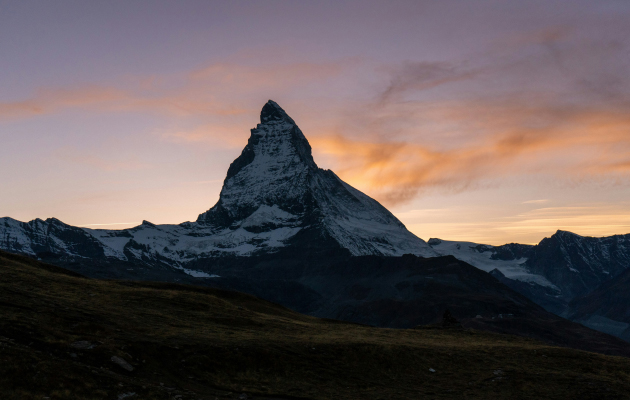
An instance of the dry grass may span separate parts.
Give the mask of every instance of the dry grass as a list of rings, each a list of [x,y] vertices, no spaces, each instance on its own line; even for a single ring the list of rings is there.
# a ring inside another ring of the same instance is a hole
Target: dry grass
[[[0,389],[4,398],[98,399],[115,398],[124,393],[136,392],[135,398],[230,398],[245,393],[251,398],[377,399],[461,398],[466,399],[601,399],[630,398],[630,359],[546,346],[537,342],[516,337],[471,331],[430,328],[409,330],[380,329],[308,317],[244,294],[171,284],[101,281],[82,278],[19,256],[0,253]],[[134,366],[134,371],[128,372],[111,361],[111,356],[119,356]],[[93,349],[76,349],[70,345],[78,341],[87,341],[96,345]]]

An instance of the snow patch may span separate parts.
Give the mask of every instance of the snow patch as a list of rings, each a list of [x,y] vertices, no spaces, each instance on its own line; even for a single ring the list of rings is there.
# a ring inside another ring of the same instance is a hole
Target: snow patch
[[[477,249],[480,244],[469,242],[440,240],[439,243],[433,241],[432,247],[439,255],[451,255],[481,270],[488,272],[496,268],[508,278],[524,282],[533,283],[558,290],[560,289],[543,276],[529,272],[525,266],[526,258],[511,260],[495,260],[491,259],[492,251],[479,252]],[[488,245],[483,245],[490,251],[494,246]]]

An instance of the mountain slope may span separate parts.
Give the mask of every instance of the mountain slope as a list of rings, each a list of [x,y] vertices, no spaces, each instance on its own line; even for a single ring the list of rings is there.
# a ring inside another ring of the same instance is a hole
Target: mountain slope
[[[569,317],[591,328],[617,336],[627,341],[630,341],[630,269],[628,269],[620,275],[602,284],[593,291],[586,295],[575,299],[570,304]]]
[[[507,285],[558,315],[566,315],[568,303],[575,298],[588,294],[600,285],[610,281],[630,268],[630,234],[598,238],[581,236],[573,233],[559,230],[549,238],[545,238],[537,245],[508,244],[501,246],[494,246],[465,242],[457,242],[432,239],[428,242],[438,254],[454,256],[488,272],[495,269],[500,272],[494,275]]]
[[[207,212],[200,215],[197,222],[220,228],[243,228],[249,231],[266,231],[293,230],[291,235],[309,236],[309,246],[313,246],[312,237],[317,238],[327,248],[331,240],[354,255],[401,255],[407,253],[429,256],[436,255],[426,243],[409,232],[399,220],[377,202],[339,179],[332,171],[319,169],[312,158],[310,145],[297,125],[276,103],[270,100],[261,111],[261,123],[251,131],[251,137],[241,154],[230,166],[217,204]],[[291,242],[293,246],[304,246],[297,237]]]
[[[527,267],[533,273],[543,275],[562,290],[564,295],[569,298],[584,295],[593,290],[602,283],[620,274],[630,267],[630,234],[598,238],[592,237],[585,237],[569,232],[559,230],[549,238],[543,239],[538,245],[533,248],[527,261]]]
[[[295,122],[274,101],[269,101],[261,111],[261,123],[252,131],[248,142],[241,154],[230,166],[217,205],[199,216],[196,222],[187,222],[177,225],[155,225],[145,221],[140,226],[123,230],[94,230],[69,226],[54,218],[44,221],[39,219],[24,223],[8,218],[0,218],[0,249],[31,255],[54,255],[67,261],[89,259],[128,262],[140,265],[182,267],[187,263],[198,259],[231,256],[245,256],[274,253],[286,248],[296,251],[341,248],[353,255],[400,255],[408,253],[425,256],[436,256],[435,252],[421,239],[409,232],[401,222],[376,201],[345,183],[331,171],[319,169],[312,158],[310,145]]]
[[[183,285],[87,279],[28,258],[0,252],[0,391],[4,398],[96,399],[129,398],[166,399],[251,399],[255,400],[322,399],[408,399],[412,398],[523,399],[551,399],[588,398],[627,399],[630,391],[630,359],[548,346],[532,340],[471,330],[432,328],[405,330],[381,329],[308,317],[244,294]]]
[[[464,325],[478,329],[530,337],[552,344],[611,354],[630,354],[630,345],[610,336],[587,328],[554,315],[484,272],[451,256],[424,258],[408,255],[402,257],[362,256],[357,257],[340,254],[328,254],[324,257],[286,257],[270,256],[241,258],[203,265],[203,261],[194,267],[221,277],[201,280],[197,284],[249,293],[310,315],[390,328],[406,328],[438,322],[447,310]]]
[[[566,310],[568,300],[563,297],[562,290],[541,274],[532,273],[526,264],[535,246],[512,243],[500,246],[495,246],[468,242],[443,240],[432,237],[428,242],[437,253],[443,255],[451,255],[476,267],[491,274],[497,279],[507,286],[545,308],[545,309],[558,315],[562,315]]]

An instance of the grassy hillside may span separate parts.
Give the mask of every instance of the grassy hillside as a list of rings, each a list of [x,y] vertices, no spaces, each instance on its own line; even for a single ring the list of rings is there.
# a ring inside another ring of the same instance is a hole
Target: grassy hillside
[[[630,359],[547,346],[528,339],[468,330],[430,328],[402,330],[375,328],[308,317],[248,295],[183,285],[86,279],[61,269],[8,253],[0,253],[0,390],[3,399],[41,398],[108,399],[213,399],[217,398],[292,399],[406,399],[430,398],[499,399],[531,399],[630,398]]]

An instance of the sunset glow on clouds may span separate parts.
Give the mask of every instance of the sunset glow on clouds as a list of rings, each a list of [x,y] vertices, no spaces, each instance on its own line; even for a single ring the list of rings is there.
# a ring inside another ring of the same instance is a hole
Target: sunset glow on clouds
[[[295,119],[311,143],[317,163],[386,205],[415,233],[423,238],[436,237],[500,244],[510,242],[534,243],[560,229],[596,236],[630,232],[630,54],[630,6],[622,1],[586,2],[580,7],[568,7],[566,2],[479,2],[475,8],[460,2],[361,2],[323,3],[311,5],[271,1],[256,3],[189,2],[184,8],[168,2],[148,9],[122,2],[104,12],[97,7],[70,2],[51,12],[44,3],[0,6],[0,34],[15,41],[0,41],[0,48],[9,60],[0,73],[5,89],[0,95],[0,181],[5,189],[0,193],[0,214],[24,220],[54,216],[74,225],[127,227],[118,221],[177,223],[192,219],[215,204],[229,163],[240,153],[266,99],[274,99]],[[35,22],[48,36],[24,29]],[[80,16],[69,23],[62,10]]]

